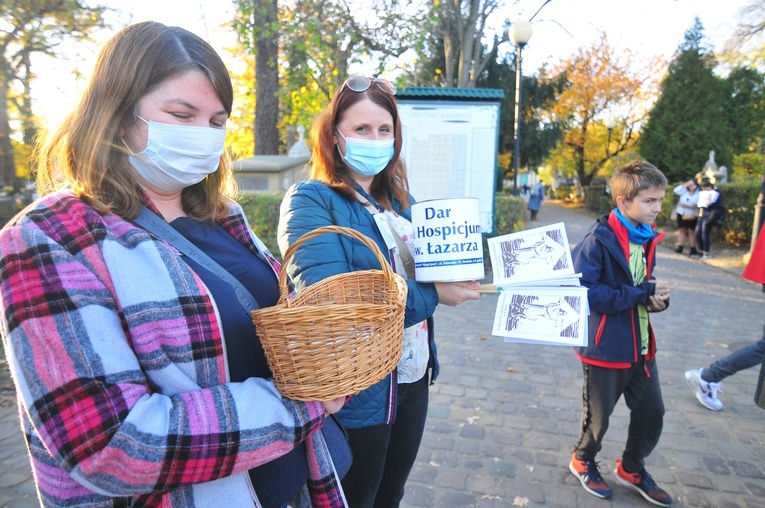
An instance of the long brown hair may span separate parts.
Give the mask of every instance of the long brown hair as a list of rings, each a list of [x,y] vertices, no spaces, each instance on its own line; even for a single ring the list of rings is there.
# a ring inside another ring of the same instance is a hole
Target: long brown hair
[[[389,112],[393,120],[394,130],[394,156],[382,172],[374,177],[370,189],[372,197],[381,205],[388,209],[392,208],[391,198],[395,198],[404,209],[409,206],[409,190],[404,161],[400,156],[402,144],[402,128],[396,104],[393,96],[383,91],[373,83],[365,92],[356,92],[343,85],[335,94],[329,105],[319,116],[312,126],[313,153],[310,163],[311,167],[310,178],[323,182],[351,200],[356,200],[355,191],[356,185],[350,169],[343,160],[336,146],[334,138],[338,123],[342,121],[344,113],[353,105],[367,98]]]
[[[210,79],[226,111],[230,114],[232,109],[233,91],[229,74],[223,62],[212,47],[199,37],[179,27],[170,27],[154,22],[143,22],[126,27],[109,40],[100,53],[93,74],[77,105],[54,134],[37,151],[37,185],[40,196],[67,187],[101,213],[112,212],[128,220],[136,217],[145,197],[142,190],[135,180],[119,132],[137,120],[137,105],[140,99],[167,81],[191,70],[202,72]],[[223,156],[216,171],[197,184],[182,190],[182,203],[185,213],[198,220],[211,220],[225,213],[227,198],[235,189],[228,156]]]

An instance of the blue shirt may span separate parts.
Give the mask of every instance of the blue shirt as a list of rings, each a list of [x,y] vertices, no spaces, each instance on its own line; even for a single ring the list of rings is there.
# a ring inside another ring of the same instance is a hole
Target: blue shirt
[[[278,280],[266,260],[254,255],[222,228],[199,222],[187,217],[179,217],[170,223],[174,228],[243,284],[255,299],[261,308],[272,306],[277,303],[279,295]],[[241,305],[230,285],[192,259],[184,256],[184,260],[200,277],[213,295],[221,317],[231,382],[241,382],[250,377],[272,378],[260,341],[250,317]],[[289,453],[250,471],[250,477],[263,508],[280,507],[306,483],[308,476],[305,448],[302,443]]]

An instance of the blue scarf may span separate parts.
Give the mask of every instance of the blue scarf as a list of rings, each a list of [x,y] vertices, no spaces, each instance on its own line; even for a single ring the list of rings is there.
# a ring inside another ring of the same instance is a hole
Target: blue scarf
[[[628,232],[630,242],[636,244],[643,245],[650,240],[654,238],[656,234],[650,225],[641,223],[637,226],[633,226],[626,217],[622,215],[618,208],[614,208],[613,212],[620,222],[624,225]]]

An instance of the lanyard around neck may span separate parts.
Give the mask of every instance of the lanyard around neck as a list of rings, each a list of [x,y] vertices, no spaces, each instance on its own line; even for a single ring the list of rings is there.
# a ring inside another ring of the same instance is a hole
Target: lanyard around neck
[[[134,222],[157,237],[166,241],[188,257],[192,259],[230,285],[233,289],[240,304],[248,314],[254,310],[260,309],[259,305],[252,295],[237,279],[210,257],[202,251],[160,217],[145,206],[142,206],[139,215],[135,218]]]

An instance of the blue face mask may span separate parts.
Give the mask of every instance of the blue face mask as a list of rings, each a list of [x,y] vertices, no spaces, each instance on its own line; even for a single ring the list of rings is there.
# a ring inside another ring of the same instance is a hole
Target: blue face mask
[[[394,139],[384,140],[366,140],[346,137],[338,129],[338,134],[346,141],[345,154],[342,158],[354,172],[364,177],[372,177],[378,174],[386,167],[393,157],[394,153]]]

